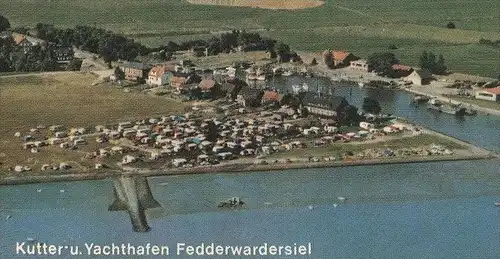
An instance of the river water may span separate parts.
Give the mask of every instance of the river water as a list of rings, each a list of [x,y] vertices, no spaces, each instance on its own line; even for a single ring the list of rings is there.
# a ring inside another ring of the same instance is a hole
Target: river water
[[[170,246],[173,255],[176,243],[217,243],[225,245],[259,245],[265,242],[278,245],[312,243],[312,255],[304,258],[500,258],[500,209],[492,204],[500,199],[500,160],[470,161],[349,167],[248,173],[158,177],[149,179],[153,195],[163,207],[147,211],[148,222],[152,229],[147,233],[132,232],[129,216],[123,212],[108,212],[107,208],[112,200],[112,184],[109,180],[6,186],[0,187],[0,258],[33,258],[15,254],[16,242],[26,241],[28,237],[50,244],[65,245],[79,245],[83,249],[85,243],[112,244],[131,243],[138,246],[147,243]],[[449,115],[432,113],[423,108],[409,107],[410,96],[402,92],[354,88],[337,88],[335,92],[359,107],[365,95],[378,98],[384,111],[409,119],[417,123],[495,151],[500,151],[500,117],[481,115],[459,119]],[[246,203],[243,210],[220,210],[215,207],[218,202],[232,196],[240,196]],[[311,87],[330,84],[324,79],[304,79],[290,76],[279,83],[289,85],[307,80]],[[56,258],[94,258],[83,255],[71,257],[68,253]],[[115,256],[115,258],[157,258],[150,256]],[[170,255],[175,259],[192,257]],[[347,197],[344,203],[337,197]]]

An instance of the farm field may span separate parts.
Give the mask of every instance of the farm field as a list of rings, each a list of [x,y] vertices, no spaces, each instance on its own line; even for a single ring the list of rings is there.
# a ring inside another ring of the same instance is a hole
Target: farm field
[[[273,10],[257,8],[237,7],[192,4],[184,0],[160,0],[138,1],[126,0],[118,2],[109,0],[90,0],[79,3],[72,1],[53,0],[40,2],[35,0],[18,0],[14,6],[9,0],[0,0],[0,8],[14,26],[27,25],[34,25],[39,22],[52,23],[62,27],[72,27],[78,24],[93,25],[113,30],[134,37],[145,44],[155,46],[170,40],[182,40],[200,38],[207,39],[217,32],[234,29],[268,29],[264,34],[290,44],[293,49],[307,51],[320,51],[327,48],[348,50],[364,57],[376,51],[388,51],[388,45],[393,44],[399,49],[393,50],[404,63],[417,66],[419,56],[423,50],[429,50],[444,55],[448,66],[454,71],[492,77],[497,77],[500,71],[500,50],[478,44],[479,39],[484,38],[494,40],[500,40],[500,1],[494,0],[465,1],[459,0],[397,0],[368,1],[360,0],[327,0],[323,6],[297,10]],[[444,26],[451,21],[456,25],[457,29],[448,29]]]
[[[58,147],[51,148],[47,151],[32,154],[28,151],[21,148],[21,141],[13,136],[18,131],[24,134],[41,124],[47,126],[58,124],[68,127],[84,127],[89,128],[101,124],[113,124],[123,120],[160,115],[168,115],[185,112],[183,103],[163,98],[136,93],[125,93],[119,89],[108,86],[90,86],[97,76],[90,74],[81,74],[77,72],[68,72],[55,75],[0,77],[0,122],[0,170],[5,166],[20,163],[29,165],[56,162],[60,159],[67,159],[73,161],[78,161],[82,155],[75,152],[64,152]]]

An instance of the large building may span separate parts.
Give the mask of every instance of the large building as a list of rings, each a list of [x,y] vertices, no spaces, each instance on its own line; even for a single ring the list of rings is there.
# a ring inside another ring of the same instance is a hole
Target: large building
[[[236,101],[241,105],[247,107],[257,107],[261,105],[261,103],[262,97],[264,93],[263,90],[254,88],[247,87],[243,87],[238,93]]]
[[[74,51],[72,47],[70,46],[52,45],[49,47],[52,57],[58,62],[56,63],[63,64],[70,63],[74,58]]]
[[[369,72],[369,67],[367,61],[367,60],[362,59],[360,60],[350,61],[350,68],[354,70],[357,70],[365,72]]]
[[[410,82],[415,85],[420,85],[418,86],[429,84],[430,82],[433,78],[432,73],[430,73],[430,71],[426,69],[421,69],[423,70],[417,70],[413,71],[410,75],[405,78],[405,80]]]
[[[125,79],[132,81],[140,81],[146,78],[151,67],[148,65],[141,63],[131,62],[129,63],[125,63],[120,65],[120,69],[124,72],[125,76]]]
[[[38,46],[45,47],[47,43],[43,40],[37,38],[22,34],[16,33],[12,33],[12,38],[15,44],[18,46],[22,47],[25,53],[29,52],[33,47]]]
[[[489,88],[479,91],[478,90],[475,94],[475,98],[478,99],[486,100],[491,101],[495,101],[500,102],[500,87],[497,87],[493,88]]]
[[[145,82],[149,85],[156,86],[160,86],[165,85],[170,83],[170,79],[173,75],[173,70],[174,70],[173,66],[169,66],[162,64],[163,65],[158,65],[154,66],[148,74],[148,78]]]
[[[320,96],[312,92],[308,92],[304,97],[302,101],[303,108],[306,108],[309,113],[327,117],[336,117],[342,109],[349,105],[348,101],[344,97],[338,96]]]
[[[350,62],[359,59],[351,53],[343,51],[333,51],[332,54],[333,63],[334,67],[343,67],[350,66]]]

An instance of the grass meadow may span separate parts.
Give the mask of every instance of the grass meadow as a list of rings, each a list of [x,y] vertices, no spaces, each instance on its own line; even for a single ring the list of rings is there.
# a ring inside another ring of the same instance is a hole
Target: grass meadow
[[[206,39],[211,37],[210,32],[234,29],[268,29],[267,34],[288,43],[296,50],[319,51],[329,48],[349,50],[363,57],[377,51],[389,51],[387,46],[394,43],[399,49],[393,50],[404,63],[411,65],[418,65],[418,58],[423,50],[430,50],[444,55],[448,65],[453,71],[495,77],[500,73],[500,50],[477,44],[480,38],[500,40],[500,1],[496,0],[465,1],[461,0],[393,0],[370,1],[360,0],[327,0],[322,7],[298,10],[270,10],[253,8],[192,5],[183,0],[125,0],[121,1],[101,0],[72,1],[56,0],[17,0],[14,5],[11,0],[0,0],[0,11],[16,26],[27,25],[32,26],[39,22],[52,23],[60,27],[72,27],[78,24],[95,25],[129,35],[146,44],[154,46],[173,40],[179,41],[198,38]],[[458,27],[452,30],[444,27],[451,21]]]

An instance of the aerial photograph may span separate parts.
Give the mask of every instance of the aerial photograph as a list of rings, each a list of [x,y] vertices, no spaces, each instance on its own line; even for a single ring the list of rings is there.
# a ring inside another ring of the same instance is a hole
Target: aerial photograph
[[[0,259],[23,258],[298,258],[327,259],[500,258],[500,0],[349,0],[0,0]]]

